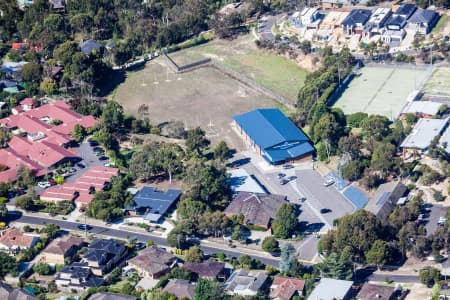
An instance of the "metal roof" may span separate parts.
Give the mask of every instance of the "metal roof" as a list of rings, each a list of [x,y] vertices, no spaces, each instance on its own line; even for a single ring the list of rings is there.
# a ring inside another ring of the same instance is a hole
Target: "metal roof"
[[[441,138],[439,142],[440,146],[445,149],[446,152],[450,154],[450,128],[448,128],[444,133]]]
[[[261,186],[257,180],[248,173],[245,169],[240,168],[238,169],[233,169],[228,172],[230,175],[229,182],[231,189],[235,192],[242,192],[263,193],[267,193]]]
[[[322,278],[319,283],[314,289],[308,298],[308,300],[316,300],[318,299],[323,300],[346,299],[347,294],[353,285],[353,281],[340,280],[328,278]]]
[[[436,115],[439,111],[439,110],[442,105],[442,103],[429,101],[413,101],[409,103],[408,103],[404,110],[403,111],[404,114],[411,113],[418,114]]]
[[[416,7],[414,4],[410,4],[406,3],[408,4],[403,4],[395,11],[395,15],[398,15],[403,16],[407,18],[413,14],[416,9]]]
[[[403,148],[413,148],[422,150],[426,150],[430,144],[433,139],[438,135],[442,134],[448,123],[448,119],[427,119],[421,118],[414,127],[410,134],[406,137],[400,146]]]
[[[233,118],[242,129],[265,153],[265,158],[270,162],[274,163],[293,158],[313,152],[314,148],[309,143],[309,138],[297,127],[278,109],[258,109],[239,115],[232,116]]]
[[[363,208],[366,204],[368,202],[368,198],[362,191],[357,188],[353,186],[349,186],[343,193],[344,196],[353,203],[358,210]]]
[[[94,40],[87,40],[83,42],[82,41],[80,48],[81,46],[81,50],[84,54],[89,55],[95,50],[97,51],[101,48],[101,44],[98,42]]]
[[[408,21],[408,23],[419,23],[430,24],[436,18],[438,14],[435,11],[423,9],[419,9],[414,13]]]
[[[151,208],[150,212],[147,214],[146,219],[149,219],[151,221],[157,221],[161,216],[165,214],[172,204],[178,199],[181,194],[181,190],[175,189],[170,189],[165,192],[160,191],[155,188],[151,187],[143,187],[133,198],[135,205],[134,209],[145,208]]]

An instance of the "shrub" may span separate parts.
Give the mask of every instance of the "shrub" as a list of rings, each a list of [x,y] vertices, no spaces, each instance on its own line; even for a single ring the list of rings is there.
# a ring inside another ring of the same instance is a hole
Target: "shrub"
[[[262,249],[267,252],[272,253],[274,253],[280,251],[279,244],[275,237],[270,236],[265,238],[262,243]]]
[[[433,188],[433,197],[435,201],[440,202],[444,201],[446,197],[443,195],[441,191],[435,190]]]
[[[40,275],[50,275],[52,272],[52,270],[49,264],[38,262],[40,263],[35,264],[33,267],[34,272],[38,273]]]

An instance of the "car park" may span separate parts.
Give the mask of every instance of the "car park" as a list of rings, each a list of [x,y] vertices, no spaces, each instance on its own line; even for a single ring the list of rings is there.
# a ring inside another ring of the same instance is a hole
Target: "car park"
[[[322,184],[326,187],[333,185],[335,183],[333,179],[328,179]]]
[[[47,188],[51,186],[49,182],[47,181],[41,181],[43,182],[39,182],[38,185],[40,188]]]

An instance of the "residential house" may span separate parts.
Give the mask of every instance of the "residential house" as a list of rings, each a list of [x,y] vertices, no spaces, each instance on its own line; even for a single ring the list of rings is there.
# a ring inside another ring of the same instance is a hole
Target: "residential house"
[[[64,13],[65,11],[65,0],[49,0],[50,6],[51,4],[52,10],[56,13]]]
[[[304,27],[313,29],[317,29],[319,26],[322,17],[320,13],[318,8],[314,7],[305,7],[302,11],[298,12],[296,12],[292,15],[290,19],[293,24],[298,27]]]
[[[416,9],[415,5],[406,3],[408,4],[403,4],[399,6],[391,16],[386,23],[386,29],[382,35],[382,39],[385,43],[396,46],[400,44],[400,43],[406,35],[406,31],[404,29],[407,23],[407,21],[412,15]]]
[[[393,181],[380,185],[376,191],[369,200],[369,201],[364,209],[371,212],[380,219],[386,219],[390,214],[394,208],[397,204],[398,200],[404,196],[407,191],[407,187],[399,181]]]
[[[198,275],[198,277],[208,279],[214,280],[219,279],[225,279],[225,275],[224,273],[225,267],[225,263],[221,262],[211,261],[205,261],[200,263],[185,262],[182,267]]]
[[[233,116],[235,128],[249,147],[254,150],[265,159],[268,163],[276,165],[289,161],[311,161],[315,150],[311,144],[309,138],[290,120],[278,109],[258,109],[242,114]]]
[[[289,277],[283,276],[276,276],[274,279],[272,284],[270,288],[270,298],[277,300],[290,300],[295,296],[299,296],[299,297],[303,296],[303,292],[306,280]]]
[[[390,17],[392,13],[391,8],[379,7],[372,14],[366,25],[365,30],[365,35],[369,37],[369,38],[375,35],[379,35],[383,33],[385,25],[385,24]]]
[[[403,141],[400,146],[403,150],[404,157],[408,154],[425,154],[432,141],[435,137],[443,134],[447,127],[448,123],[448,118],[444,119],[429,119],[421,118],[415,125],[411,132]]]
[[[424,34],[428,34],[435,25],[439,19],[439,14],[436,12],[432,10],[423,9],[419,9],[415,11],[415,12],[409,19],[407,22],[407,28],[415,30],[417,32]]]
[[[170,253],[160,248],[155,246],[151,246],[143,250],[139,254],[128,261],[128,266],[136,270],[140,277],[147,277],[153,279],[157,279],[159,278],[168,272],[176,265],[177,261],[176,257]]]
[[[98,42],[94,40],[90,39],[91,40],[87,40],[81,43],[80,47],[82,52],[87,55],[91,55],[93,52],[97,52],[98,53],[101,49],[102,45]]]
[[[401,117],[406,117],[407,114],[413,114],[417,117],[422,118],[432,118],[438,114],[440,109],[442,105],[442,103],[430,101],[411,101],[406,105],[401,114]]]
[[[109,272],[113,268],[117,265],[119,261],[123,259],[128,253],[127,247],[126,247],[124,242],[118,241],[111,239],[94,239],[88,247],[88,251],[87,251],[82,258],[82,262],[87,263],[87,265],[92,271],[94,275],[102,276]]]
[[[193,300],[194,298],[194,285],[187,280],[177,279],[170,279],[168,283],[164,288],[163,291],[173,295],[177,297],[179,299],[188,299]]]
[[[345,10],[333,10],[326,14],[319,27],[324,30],[334,30],[341,27],[341,23],[346,19],[350,12],[351,11]]]
[[[319,299],[324,300],[349,300],[351,296],[351,288],[354,282],[350,281],[326,278],[322,278],[318,284],[311,293],[307,299],[310,300],[315,300]]]
[[[55,282],[59,290],[68,291],[76,290],[79,292],[83,292],[91,287],[98,287],[104,284],[104,279],[101,277],[95,276],[91,270],[91,268],[85,264],[75,262],[70,265],[64,266],[61,270],[57,275],[55,279]]]
[[[20,251],[32,248],[39,240],[39,236],[36,236],[22,233],[21,231],[15,228],[11,228],[1,232],[0,237],[0,250],[7,252],[10,254],[15,255]]]
[[[240,192],[234,196],[232,201],[224,211],[227,216],[244,214],[244,222],[249,225],[255,225],[266,229],[270,228],[271,221],[275,219],[279,208],[283,203],[287,203],[286,196],[279,195],[255,193],[244,192]]]
[[[143,216],[145,220],[156,223],[160,221],[163,216],[174,204],[179,198],[181,194],[181,190],[175,189],[170,189],[164,192],[152,187],[143,187],[133,198],[135,205],[124,208],[131,215],[139,215]]]
[[[38,300],[38,298],[30,294],[25,290],[20,288],[15,288],[15,289],[2,282],[0,282],[0,299],[5,300]]]
[[[41,261],[51,264],[58,264],[62,265],[65,264],[66,258],[71,257],[79,250],[84,243],[84,239],[79,237],[71,236],[64,236],[66,237],[56,239],[51,242],[41,253]]]
[[[132,297],[132,296],[114,293],[104,292],[100,292],[94,294],[89,297],[89,300],[136,300],[136,297]]]
[[[343,34],[348,35],[358,34],[362,35],[364,31],[364,27],[371,15],[371,11],[370,10],[362,9],[353,9],[348,15],[342,22],[341,25],[343,29]]]
[[[12,80],[8,79],[3,79],[1,80],[0,81],[0,91],[1,91],[6,88],[13,88],[17,87],[18,84],[17,81]]]
[[[264,286],[268,278],[266,274],[262,271],[250,271],[245,269],[241,269],[232,273],[228,279],[225,284],[225,288],[226,292],[232,295],[249,296],[253,296],[257,294]]]
[[[394,300],[395,298],[395,288],[390,286],[384,286],[365,283],[362,287],[360,291],[358,293],[356,297],[357,300]]]

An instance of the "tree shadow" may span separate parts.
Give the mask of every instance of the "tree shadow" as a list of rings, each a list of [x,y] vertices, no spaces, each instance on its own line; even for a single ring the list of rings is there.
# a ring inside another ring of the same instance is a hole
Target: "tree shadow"
[[[98,96],[103,97],[107,96],[109,94],[115,89],[122,83],[126,80],[127,76],[125,71],[121,70],[113,70],[109,76],[104,81],[100,83],[99,87]]]

